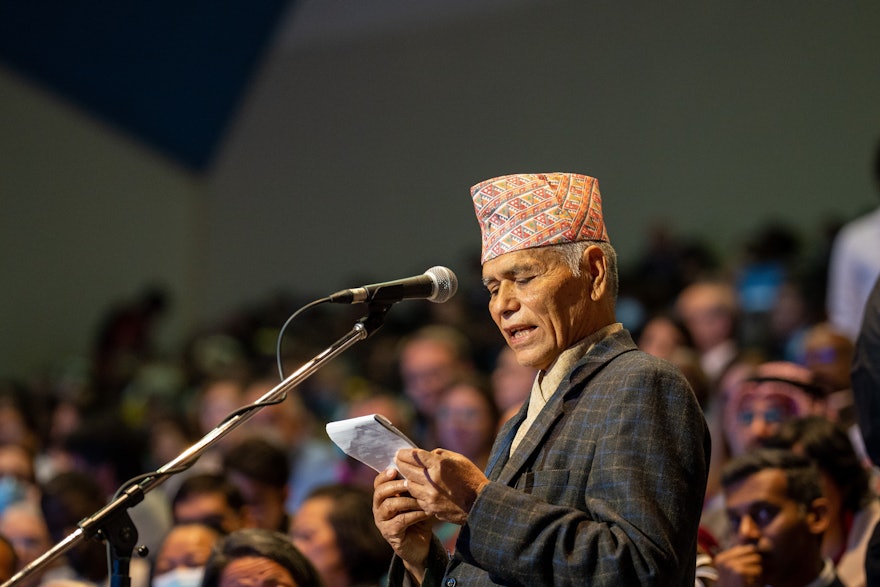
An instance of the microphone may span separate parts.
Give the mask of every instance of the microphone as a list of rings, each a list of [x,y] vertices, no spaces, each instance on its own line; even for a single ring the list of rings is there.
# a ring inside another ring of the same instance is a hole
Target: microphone
[[[426,299],[435,303],[442,303],[448,301],[457,291],[457,278],[451,270],[442,266],[434,266],[421,275],[351,289],[341,290],[330,295],[328,299],[330,303],[344,303],[351,304],[367,302],[385,302],[394,303],[406,299]]]

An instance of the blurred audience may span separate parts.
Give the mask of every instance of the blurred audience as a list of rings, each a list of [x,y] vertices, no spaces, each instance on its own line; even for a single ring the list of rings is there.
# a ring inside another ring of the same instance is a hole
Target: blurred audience
[[[289,492],[290,467],[286,451],[279,445],[259,436],[254,436],[243,439],[224,454],[223,470],[228,479],[238,488],[244,500],[243,517],[245,527],[287,532],[289,516],[286,510],[286,504]]]
[[[187,524],[201,524],[213,527],[222,533],[227,534],[244,527],[244,499],[239,489],[221,473],[199,473],[186,478],[180,485],[171,502],[174,525]]]
[[[262,407],[241,427],[249,434],[258,435],[286,449],[289,465],[288,494],[285,507],[288,514],[295,512],[307,493],[315,487],[336,481],[336,464],[341,458],[336,448],[323,434],[323,426],[318,434],[313,415],[307,409],[295,389],[288,393],[285,399],[276,405]],[[280,384],[276,377],[257,380],[248,385],[243,397],[246,404],[254,403]]]
[[[721,438],[717,440],[722,442],[727,451],[715,465],[715,470],[723,469],[728,459],[738,457],[760,446],[762,442],[777,432],[784,421],[795,418],[824,412],[824,397],[815,384],[812,374],[808,369],[793,363],[772,361],[759,364],[730,390],[730,395],[724,403],[721,419]],[[730,529],[720,514],[723,510],[720,493],[704,503],[702,523],[720,542],[724,541]],[[746,362],[745,369],[750,368]]]
[[[434,426],[439,446],[453,451],[465,456],[482,469],[486,467],[493,442],[498,428],[499,412],[490,392],[486,387],[472,380],[463,380],[452,385],[443,395],[437,407]]]
[[[64,439],[63,448],[73,469],[87,475],[96,482],[106,500],[110,500],[126,482],[148,471],[145,461],[147,450],[146,435],[141,431],[131,429],[118,414],[105,411],[83,420],[82,425]],[[171,526],[171,512],[167,495],[161,491],[150,491],[144,495],[144,499],[128,511],[138,530],[140,543],[154,553],[162,538]]]
[[[41,556],[54,545],[44,518],[39,506],[28,502],[20,501],[7,507],[0,517],[0,535],[5,536],[14,548],[17,564],[15,571],[18,572]],[[60,556],[32,574],[19,584],[25,587],[33,587],[47,581],[60,579],[75,580],[76,575],[64,556]]]
[[[531,367],[523,366],[516,361],[515,354],[511,348],[506,345],[498,352],[494,367],[490,375],[490,380],[493,398],[497,409],[500,414],[498,425],[499,427],[517,412],[531,393],[531,389],[537,375],[537,370]]]
[[[660,222],[644,244],[642,255],[621,270],[621,292],[641,313],[635,333],[641,348],[670,361],[685,374],[701,403],[713,436],[713,451],[704,512],[704,536],[719,541],[727,536],[720,472],[729,459],[752,450],[795,418],[818,414],[845,427],[863,462],[880,459],[880,405],[876,364],[880,326],[880,282],[866,310],[861,338],[854,349],[850,332],[834,323],[840,296],[831,293],[845,263],[827,273],[835,225],[822,226],[820,235],[799,235],[779,223],[765,223],[722,257],[715,256],[709,243],[676,233]],[[314,488],[340,482],[371,490],[375,471],[345,456],[326,440],[322,426],[329,420],[380,412],[424,448],[443,447],[480,456],[482,429],[495,417],[499,425],[521,408],[534,383],[535,371],[518,365],[486,319],[484,290],[479,283],[479,263],[474,261],[453,306],[412,303],[390,312],[382,329],[367,344],[356,346],[305,382],[278,405],[259,410],[246,423],[211,446],[190,469],[171,478],[131,512],[142,541],[155,553],[173,521],[209,523],[227,533],[248,525],[283,531]],[[170,295],[145,288],[143,294],[109,309],[97,330],[92,357],[62,358],[58,366],[21,381],[0,379],[0,511],[10,507],[18,517],[26,504],[39,505],[40,487],[76,470],[98,484],[105,501],[128,478],[168,463],[236,410],[263,395],[279,382],[272,367],[278,327],[301,300],[279,292],[234,310],[214,324],[202,324],[184,343],[179,357],[156,357],[156,329]],[[282,359],[289,373],[325,346],[318,338],[348,328],[351,314],[329,305],[303,315],[287,332]],[[471,379],[491,382],[491,399],[456,385]],[[843,256],[854,229],[846,229],[835,244],[834,262]],[[873,250],[857,244],[855,257],[877,256]],[[29,531],[36,538],[45,522],[38,515]],[[830,544],[837,532],[832,521],[825,540]],[[830,315],[824,316],[827,281]],[[158,373],[162,389],[150,388]],[[78,574],[63,560],[70,578]],[[810,252],[799,243],[814,243]]]
[[[391,548],[378,531],[373,519],[372,508],[372,490],[365,488],[342,484],[322,486],[311,492],[297,512],[291,522],[290,533],[293,543],[315,566],[327,587],[379,587],[389,567],[392,553]]]
[[[221,539],[216,545],[206,564],[201,587],[323,587],[323,582],[314,566],[291,542],[285,533],[258,528],[247,528],[235,532]]]
[[[827,408],[826,415],[830,420],[839,421],[846,429],[856,423],[855,405],[851,383],[851,371],[854,354],[854,344],[848,337],[826,322],[815,324],[805,332],[803,342],[803,364],[813,373],[816,384],[824,388]]]
[[[442,395],[454,381],[470,375],[473,369],[471,350],[469,342],[459,330],[447,326],[433,325],[419,329],[402,342],[399,354],[399,368],[405,396],[411,401],[414,408],[413,439],[420,447],[430,450],[437,446],[436,433],[432,426],[435,419],[437,407]]]
[[[713,384],[727,365],[737,354],[739,350],[737,335],[738,308],[735,290],[730,283],[719,280],[704,280],[692,284],[684,288],[675,301],[675,308],[677,315],[684,325],[699,355],[702,370]]]

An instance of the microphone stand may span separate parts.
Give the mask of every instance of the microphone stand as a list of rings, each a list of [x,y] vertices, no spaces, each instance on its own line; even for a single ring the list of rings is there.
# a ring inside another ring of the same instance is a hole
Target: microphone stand
[[[137,542],[138,532],[126,510],[141,502],[146,494],[172,476],[189,468],[213,444],[252,417],[260,408],[282,402],[287,393],[323,366],[359,341],[366,339],[382,326],[385,315],[393,303],[379,303],[369,302],[368,315],[360,319],[349,332],[305,364],[252,404],[234,412],[201,439],[156,471],[143,476],[141,481],[118,493],[116,497],[99,511],[79,522],[78,528],[51,549],[30,563],[4,583],[0,587],[13,587],[80,543],[84,539],[99,539],[107,542],[108,561],[111,587],[130,587],[129,563]]]

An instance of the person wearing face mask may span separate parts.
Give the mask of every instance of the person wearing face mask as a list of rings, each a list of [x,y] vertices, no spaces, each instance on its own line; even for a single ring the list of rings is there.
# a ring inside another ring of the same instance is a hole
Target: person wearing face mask
[[[152,587],[200,587],[203,578],[205,565],[211,555],[212,549],[222,535],[218,530],[208,525],[197,523],[187,523],[174,526],[165,537],[157,554],[153,568]]]
[[[0,446],[0,514],[4,511],[6,507],[18,501],[27,501],[34,504],[38,501],[39,491],[36,485],[33,453],[23,444],[15,442],[2,442]]]

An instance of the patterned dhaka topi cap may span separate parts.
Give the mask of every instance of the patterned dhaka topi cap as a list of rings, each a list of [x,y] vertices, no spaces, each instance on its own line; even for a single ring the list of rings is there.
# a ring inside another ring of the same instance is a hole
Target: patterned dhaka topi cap
[[[482,236],[481,264],[509,252],[530,248],[588,240],[609,241],[602,214],[598,179],[574,173],[546,173],[505,175],[480,182],[470,189]]]

